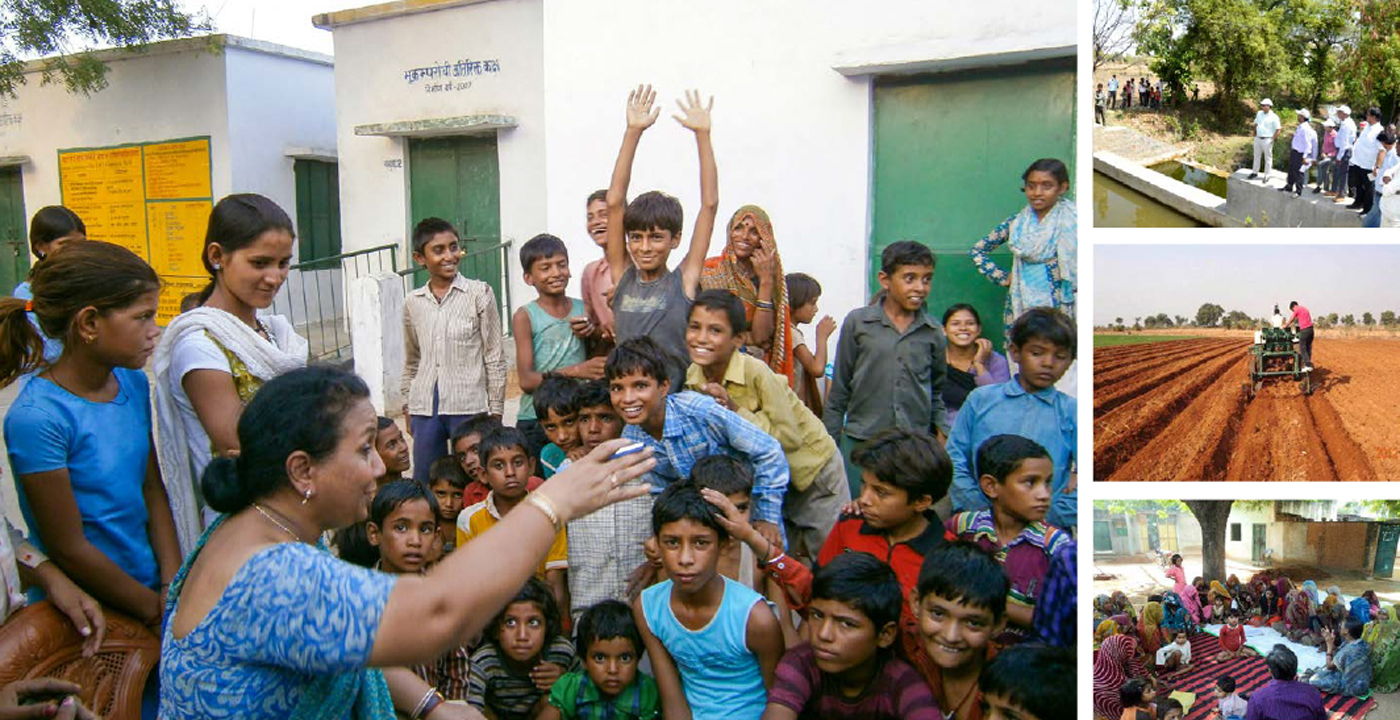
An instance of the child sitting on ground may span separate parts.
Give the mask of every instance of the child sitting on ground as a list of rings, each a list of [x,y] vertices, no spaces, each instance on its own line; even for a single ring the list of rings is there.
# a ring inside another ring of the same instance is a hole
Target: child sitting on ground
[[[652,497],[646,495],[606,506],[588,515],[570,521],[567,528],[569,566],[568,579],[572,606],[571,614],[575,619],[586,609],[603,600],[621,600],[625,598],[629,574],[645,561],[643,543],[653,536],[651,529]],[[591,381],[583,384],[578,393],[578,430],[583,451],[588,453],[604,442],[621,437],[622,423],[612,406],[605,381]],[[561,470],[571,462],[566,459],[561,466]]]
[[[576,458],[583,453],[577,426],[579,382],[570,378],[550,375],[540,383],[534,392],[534,408],[540,427],[548,442],[539,453],[541,478],[546,480],[559,470],[571,452]]]
[[[468,507],[482,501],[489,491],[482,476],[480,458],[478,450],[481,440],[488,434],[503,427],[499,419],[487,414],[478,414],[470,417],[457,426],[451,438],[452,454],[468,477],[468,483],[463,495],[463,506]]]
[[[443,555],[452,551],[456,545],[456,526],[457,520],[464,506],[463,497],[468,478],[455,457],[440,458],[430,466],[428,487],[437,502],[438,510],[438,521]]]
[[[571,319],[585,316],[586,311],[582,300],[565,296],[570,275],[568,252],[562,240],[550,234],[539,234],[520,247],[519,257],[526,283],[539,293],[536,300],[517,309],[511,320],[517,357],[517,370],[522,393],[516,425],[528,438],[532,455],[537,455],[546,443],[547,433],[542,432],[543,417],[539,415],[532,395],[547,377],[601,379],[604,360],[600,357],[588,358],[584,342],[571,327]],[[543,468],[542,476],[547,480],[557,463]]]
[[[914,663],[930,686],[938,705],[946,715],[968,718],[976,714],[978,680],[987,662],[992,641],[1004,628],[1006,599],[1010,585],[994,558],[974,544],[959,541],[931,551],[920,569],[917,590],[910,595],[910,602],[916,609],[922,648]]]
[[[790,553],[806,560],[814,556],[831,530],[842,507],[851,500],[843,463],[834,440],[826,433],[819,419],[806,408],[783,376],[774,373],[765,361],[741,351],[748,328],[743,301],[727,290],[711,289],[698,293],[692,306],[685,335],[691,360],[686,376],[686,388],[710,395],[723,407],[735,412],[780,442],[790,469],[790,484],[784,500],[784,515]]]
[[[533,475],[534,462],[526,450],[526,437],[517,429],[508,427],[491,432],[480,443],[478,450],[485,480],[491,489],[485,499],[463,510],[457,520],[457,548],[490,529],[523,500],[533,486],[540,483]],[[551,590],[557,607],[569,607],[567,578],[568,560],[566,530],[560,530],[536,573],[536,577],[544,581]]]
[[[1055,647],[1038,644],[1021,644],[999,653],[984,669],[979,679],[979,690],[983,698],[984,716],[990,720],[1074,720],[1077,693],[1075,656],[1073,647]]]
[[[1034,441],[1047,451],[1054,469],[1052,496],[1046,518],[1048,524],[1062,528],[1076,528],[1077,510],[1076,471],[1076,400],[1053,387],[1075,359],[1076,331],[1072,320],[1059,311],[1048,308],[1032,308],[1017,318],[1008,331],[1008,355],[1019,370],[1009,382],[977,388],[969,394],[958,414],[946,447],[955,467],[951,495],[954,510],[961,512],[987,508],[990,500],[982,493],[979,481],[985,471],[976,465],[976,452],[989,437],[1001,434],[1017,434]]]
[[[710,136],[711,125],[710,108],[701,103],[699,94],[688,92],[676,121],[694,133],[699,154],[701,203],[686,256],[674,271],[666,267],[670,253],[680,245],[684,212],[678,199],[658,191],[644,192],[628,203],[626,199],[635,154],[642,133],[656,121],[660,108],[654,108],[655,94],[648,85],[629,93],[627,108],[627,126],[606,195],[607,227],[606,257],[615,287],[612,305],[617,343],[650,336],[665,352],[667,388],[680,389],[684,377],[686,349],[684,333],[691,300],[697,292],[714,225],[718,202],[717,171]]]
[[[547,707],[553,685],[575,665],[575,647],[563,633],[559,609],[549,588],[537,578],[531,578],[504,609],[493,619],[484,632],[482,644],[471,654],[467,703],[497,720],[525,720],[535,718]]]
[[[1157,720],[1156,697],[1156,688],[1143,679],[1139,678],[1133,678],[1124,682],[1118,691],[1123,710],[1120,720]]]
[[[377,568],[391,574],[418,574],[424,572],[428,564],[428,555],[437,534],[440,510],[433,495],[420,484],[411,480],[398,480],[382,486],[372,502],[367,528],[368,541],[378,549],[380,560]],[[448,652],[433,663],[414,667],[413,671],[428,684],[434,687],[449,701],[466,699],[470,651],[464,646]]]
[[[983,442],[977,453],[981,492],[991,503],[991,508],[956,514],[946,524],[949,535],[974,542],[994,555],[1003,567],[1011,586],[1007,607],[1008,630],[999,641],[1003,646],[1027,639],[1033,621],[1038,589],[1044,585],[1052,555],[1071,540],[1069,533],[1045,523],[1044,518],[1051,501],[1051,483],[1055,474],[1048,453],[1035,442],[1017,435],[996,435]]]
[[[630,609],[621,601],[605,600],[587,609],[578,620],[576,636],[582,668],[565,674],[554,683],[549,696],[549,705],[539,714],[539,720],[588,720],[594,718],[609,718],[613,720],[649,720],[660,717],[660,694],[653,678],[637,669],[643,647],[641,638]]]
[[[1247,716],[1248,702],[1236,692],[1236,681],[1231,675],[1223,675],[1216,680],[1213,694],[1217,701],[1217,706],[1212,715],[1212,720],[1243,720]]]
[[[797,370],[795,386],[798,396],[818,418],[822,418],[824,402],[823,387],[816,381],[825,379],[828,356],[829,339],[836,329],[836,323],[830,315],[824,315],[815,327],[815,343],[809,348],[798,325],[812,323],[816,318],[818,303],[822,290],[817,280],[804,273],[791,273],[785,277],[793,326],[793,352]]]
[[[409,471],[411,463],[410,447],[397,423],[389,417],[379,416],[375,444],[375,448],[385,466],[385,473],[375,480],[381,486],[392,481],[402,479],[404,473]]]
[[[898,581],[889,566],[867,553],[852,552],[841,555],[815,573],[803,628],[808,643],[791,648],[779,663],[763,720],[795,720],[800,717],[852,717],[873,720],[944,720],[927,686],[914,668],[893,655],[892,647],[898,639],[898,620],[904,600]]]
[[[783,636],[773,613],[758,593],[718,573],[722,545],[729,537],[715,517],[719,510],[703,500],[696,485],[676,482],[656,498],[651,522],[668,579],[644,590],[632,608],[660,689],[665,716],[690,716],[698,720],[738,719],[755,720],[763,714],[774,671],[783,652]]]
[[[1245,627],[1241,622],[1241,616],[1238,610],[1231,609],[1224,612],[1225,621],[1220,631],[1219,642],[1222,649],[1214,658],[1214,662],[1221,662],[1240,657],[1249,657],[1258,655],[1257,651],[1245,644],[1246,632]]]
[[[1184,630],[1178,630],[1173,633],[1173,642],[1163,645],[1156,654],[1155,661],[1158,671],[1165,673],[1175,673],[1188,670],[1191,662],[1191,648],[1187,634]]]
[[[608,357],[606,369],[612,404],[626,424],[622,436],[653,448],[656,467],[646,476],[654,492],[689,478],[696,460],[712,455],[725,454],[742,458],[754,468],[753,514],[755,528],[776,545],[783,545],[782,523],[784,498],[789,482],[789,466],[780,443],[752,423],[719,405],[712,397],[692,392],[668,393],[665,353],[649,336],[621,341]]]

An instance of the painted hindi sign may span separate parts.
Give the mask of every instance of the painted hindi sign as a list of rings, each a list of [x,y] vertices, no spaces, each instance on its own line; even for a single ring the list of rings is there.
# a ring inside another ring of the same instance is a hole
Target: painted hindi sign
[[[209,137],[204,137],[108,147],[58,150],[62,202],[84,219],[90,238],[123,245],[150,263],[164,283],[158,320],[163,325],[177,313],[181,297],[207,284],[207,275],[201,260],[205,233],[213,202]]]

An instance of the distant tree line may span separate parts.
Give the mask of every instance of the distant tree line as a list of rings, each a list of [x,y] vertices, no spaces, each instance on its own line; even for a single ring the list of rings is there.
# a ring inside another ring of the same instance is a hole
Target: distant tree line
[[[1212,303],[1203,303],[1193,319],[1161,313],[1155,315],[1134,317],[1132,325],[1128,325],[1123,317],[1116,317],[1111,329],[1118,331],[1171,328],[1188,328],[1256,329],[1270,323],[1270,317],[1251,317],[1248,313],[1238,310],[1226,311],[1222,306]],[[1386,329],[1400,326],[1400,320],[1396,311],[1386,310],[1377,316],[1368,311],[1363,312],[1359,320],[1354,314],[1339,315],[1338,313],[1314,314],[1314,325],[1320,329],[1335,327],[1354,327],[1358,325],[1369,328],[1378,325]]]

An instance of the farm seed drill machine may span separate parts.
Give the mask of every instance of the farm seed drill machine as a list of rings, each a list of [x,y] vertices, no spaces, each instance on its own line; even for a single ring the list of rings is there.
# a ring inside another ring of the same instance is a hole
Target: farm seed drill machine
[[[1298,340],[1289,329],[1266,327],[1261,330],[1250,350],[1249,381],[1246,385],[1247,397],[1252,400],[1267,380],[1287,379],[1298,381],[1300,389],[1304,395],[1311,395],[1313,388],[1310,371],[1305,371],[1301,353],[1297,345]]]

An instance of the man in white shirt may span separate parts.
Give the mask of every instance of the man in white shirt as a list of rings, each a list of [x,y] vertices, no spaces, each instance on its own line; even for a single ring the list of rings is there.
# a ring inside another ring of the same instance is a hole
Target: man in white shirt
[[[1117,95],[1119,88],[1119,82],[1116,75],[1112,75],[1107,85],[1108,95],[1108,107],[1112,108],[1116,106]]]
[[[1337,134],[1335,141],[1337,152],[1337,159],[1333,174],[1333,182],[1331,190],[1336,194],[1337,202],[1345,202],[1348,194],[1348,186],[1349,164],[1353,148],[1357,138],[1357,127],[1355,122],[1350,116],[1351,112],[1348,105],[1340,105],[1335,111],[1337,118]]]
[[[1306,182],[1307,169],[1312,163],[1317,153],[1317,135],[1310,122],[1310,111],[1304,108],[1296,110],[1296,115],[1298,124],[1291,143],[1286,184],[1281,190],[1285,192],[1292,192],[1295,198],[1299,196]]]
[[[1378,170],[1381,159],[1381,145],[1378,139],[1384,128],[1381,112],[1378,107],[1370,107],[1366,113],[1367,127],[1359,133],[1353,149],[1349,171],[1349,182],[1356,190],[1355,201],[1346,208],[1359,211],[1364,215],[1370,211],[1373,203],[1373,178],[1371,174]]]
[[[1263,171],[1263,180],[1267,183],[1273,164],[1272,145],[1281,129],[1281,120],[1273,111],[1273,104],[1270,99],[1266,98],[1260,102],[1261,109],[1257,112],[1253,123],[1254,133],[1254,153],[1252,171],[1249,177],[1253,179],[1259,176],[1262,163]]]
[[[1363,226],[1370,228],[1382,227],[1383,210],[1382,206],[1386,189],[1400,173],[1400,157],[1396,150],[1396,137],[1387,131],[1380,134],[1378,140],[1382,147],[1382,153],[1381,160],[1375,175],[1373,188],[1374,192],[1372,208],[1364,217]]]

